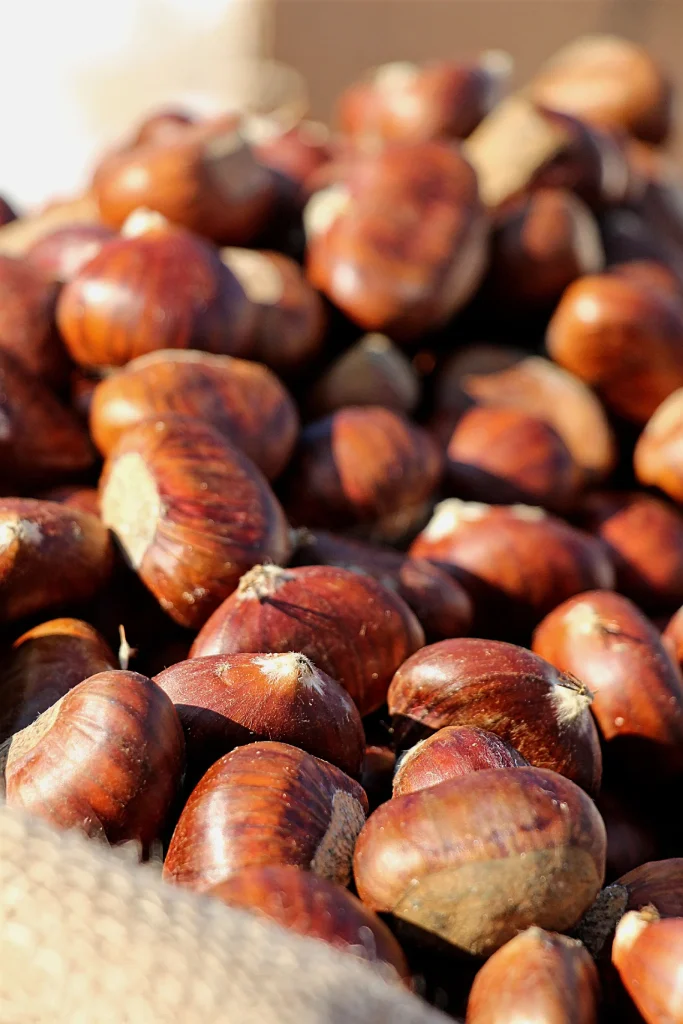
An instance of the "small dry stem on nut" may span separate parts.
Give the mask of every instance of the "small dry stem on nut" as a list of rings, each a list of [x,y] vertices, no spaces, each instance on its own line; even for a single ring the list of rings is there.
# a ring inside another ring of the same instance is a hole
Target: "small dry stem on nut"
[[[295,578],[291,574],[278,565],[257,565],[242,576],[237,587],[236,594],[238,600],[255,599],[261,601],[273,596],[282,584]]]
[[[607,941],[614,932],[618,923],[626,911],[628,900],[628,891],[625,886],[618,884],[613,884],[606,887],[601,891],[593,904],[586,912],[572,933],[574,937],[581,941],[595,960],[600,956]]]

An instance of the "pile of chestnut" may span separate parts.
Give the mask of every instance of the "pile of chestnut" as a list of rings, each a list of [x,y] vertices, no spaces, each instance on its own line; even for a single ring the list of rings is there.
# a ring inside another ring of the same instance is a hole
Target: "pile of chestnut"
[[[673,98],[665,75],[638,45],[610,37],[590,37],[567,46],[518,91],[509,89],[510,59],[492,52],[471,63],[392,64],[375,70],[342,94],[332,131],[281,107],[268,114],[201,118],[175,109],[156,113],[98,163],[88,195],[23,219],[0,211],[0,546],[0,761],[7,804],[158,862],[166,879],[344,949],[468,1024],[683,1022],[683,181],[666,152]]]

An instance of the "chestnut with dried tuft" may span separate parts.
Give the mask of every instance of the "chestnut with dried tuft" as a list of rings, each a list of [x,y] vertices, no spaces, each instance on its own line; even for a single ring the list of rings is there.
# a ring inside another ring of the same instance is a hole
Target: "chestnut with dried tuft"
[[[441,782],[477,771],[528,766],[529,762],[508,743],[492,732],[473,726],[446,726],[407,750],[398,761],[393,781],[393,796],[400,796],[423,789]]]

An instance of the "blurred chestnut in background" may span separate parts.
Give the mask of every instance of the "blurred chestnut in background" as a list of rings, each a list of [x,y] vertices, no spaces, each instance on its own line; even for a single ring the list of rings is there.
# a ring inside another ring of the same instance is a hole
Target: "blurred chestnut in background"
[[[149,143],[162,143],[173,140],[183,133],[187,128],[196,123],[195,117],[187,111],[179,108],[167,107],[151,113],[143,119],[132,141],[131,146],[140,146]]]
[[[598,735],[590,711],[592,696],[580,680],[559,672],[550,664],[524,648],[500,642],[470,638],[444,641],[422,648],[400,666],[390,685],[387,700],[392,719],[395,744],[401,749],[445,726],[472,726],[492,732],[506,741],[532,765],[553,770],[569,778],[594,795],[600,788],[602,762]]]
[[[674,298],[680,298],[683,276],[683,248],[651,222],[652,218],[643,210],[630,205],[626,207],[616,207],[603,212],[600,221],[601,234],[605,251],[607,271],[631,278],[639,278],[643,283],[662,289]]]
[[[39,378],[51,388],[61,390],[69,379],[69,359],[55,327],[55,308],[59,286],[46,275],[27,261],[0,254],[0,351],[13,357],[24,371]]]
[[[347,890],[312,873],[290,865],[276,866],[247,867],[209,891],[210,895],[231,906],[259,914],[296,933],[321,940],[338,949],[352,954],[380,968],[388,981],[393,976],[408,980],[409,970],[401,948],[389,929],[378,917]]]
[[[379,708],[384,702],[391,677],[401,663],[424,643],[424,634],[418,621],[402,599],[369,577],[335,567],[315,566],[286,569],[259,565],[243,577],[236,592],[220,606],[201,630],[192,647],[192,656],[225,654],[298,651],[347,689],[363,716]]]
[[[596,587],[611,588],[614,583],[614,570],[600,542],[539,508],[524,505],[496,506],[451,499],[438,504],[430,521],[408,549],[411,556],[430,560],[452,574],[463,584],[473,600],[475,609],[475,632],[502,638],[522,635],[553,608],[572,595]]]
[[[62,289],[57,310],[59,327],[72,357],[83,367],[121,366],[135,357],[160,349],[197,348],[222,354],[243,355],[251,351],[255,311],[236,278],[219,259],[217,252],[202,240],[148,211],[138,211],[124,226],[122,236],[105,244],[94,258]]]
[[[64,226],[56,229],[40,237],[29,248],[26,253],[26,261],[51,279],[64,283],[75,277],[86,264],[97,255],[105,243],[116,237],[116,232],[104,225],[83,223]]]
[[[569,780],[545,769],[523,767],[471,773],[389,801],[372,814],[358,837],[354,859],[354,878],[361,900],[377,912],[385,912],[453,944],[459,950],[484,956],[493,952],[531,924],[561,932],[572,927],[596,896],[604,877],[605,835],[603,822],[590,798]]]
[[[420,741],[404,753],[398,762],[393,781],[393,796],[401,796],[475,771],[528,766],[529,762],[508,743],[494,733],[472,726],[446,726],[425,739]]]
[[[680,276],[666,264],[655,259],[634,259],[625,262],[613,263],[608,268],[610,272],[628,278],[635,278],[652,287],[663,291],[674,299],[681,299],[683,295],[681,280],[683,276],[683,269]],[[683,251],[681,257],[683,261]]]
[[[662,401],[683,384],[683,305],[659,290],[651,288],[642,281],[613,274],[604,274],[584,277],[570,286],[564,293],[549,325],[546,342],[551,357],[595,389],[610,410],[627,420],[640,424],[645,423]]]
[[[235,589],[242,574],[253,565],[264,560],[286,561],[290,550],[288,526],[282,511],[265,478],[250,459],[209,426],[193,419],[172,416],[147,420],[125,432],[107,458],[99,484],[102,521],[113,530],[129,562],[169,615],[181,625],[199,628],[224,598]]]
[[[683,608],[679,608],[666,625],[662,635],[662,640],[666,648],[679,666],[683,670]]]
[[[286,127],[278,123],[278,119],[257,117],[255,121],[247,116],[239,131],[253,147],[254,155],[259,162],[272,170],[288,184],[295,198],[303,198],[306,194],[308,181],[319,168],[323,167],[332,159],[333,149],[330,130],[324,123],[305,119],[290,127]]]
[[[164,350],[139,357],[98,385],[93,396],[90,417],[91,434],[101,452],[107,456],[124,432],[146,419],[166,415],[178,415],[205,422],[248,455],[269,479],[277,477],[287,464],[294,448],[299,428],[298,412],[293,401],[276,376],[265,367],[249,361],[192,350]]]
[[[321,416],[332,413],[346,406],[382,406],[399,413],[411,414],[420,400],[420,379],[411,362],[384,334],[368,334],[339,357],[319,378],[308,397],[307,406],[314,416]]]
[[[233,747],[263,739],[289,743],[336,765],[348,774],[358,777],[364,750],[365,739],[359,714],[350,696],[340,684],[318,669],[302,654],[290,652],[279,654],[224,654],[190,659],[171,666],[155,677],[155,681],[173,701],[185,731],[188,763],[191,769],[204,771]]]
[[[679,388],[667,397],[649,419],[637,442],[634,454],[634,466],[638,481],[647,486],[656,486],[679,503],[683,503],[683,459],[680,454],[683,435],[683,388]]]
[[[304,427],[286,482],[285,507],[292,521],[299,526],[333,528],[360,526],[377,539],[397,540],[424,518],[426,505],[438,486],[442,470],[442,458],[435,443],[425,430],[415,425],[399,414],[377,406],[347,407]]]
[[[662,1024],[680,1019],[681,996],[680,966],[683,955],[683,917],[660,919],[656,911],[650,908],[639,911],[631,911],[622,918],[617,928],[612,950],[612,961],[619,972],[621,980],[638,1010],[647,1024]]]
[[[334,766],[284,743],[264,742],[239,747],[216,762],[204,776],[187,801],[171,839],[164,866],[165,880],[204,892],[249,867],[291,864],[346,886],[350,878],[353,849],[367,810],[367,799],[360,785]]]
[[[99,504],[99,498],[97,489],[78,485],[62,485],[40,494],[40,499],[54,501],[99,517],[100,513]]]
[[[57,606],[91,599],[108,579],[112,565],[112,549],[108,531],[99,519],[88,513],[49,501],[17,498],[1,498],[0,503],[0,621],[14,621],[32,613]]]
[[[17,215],[15,211],[9,203],[4,197],[0,196],[0,227],[10,223],[16,219]]]

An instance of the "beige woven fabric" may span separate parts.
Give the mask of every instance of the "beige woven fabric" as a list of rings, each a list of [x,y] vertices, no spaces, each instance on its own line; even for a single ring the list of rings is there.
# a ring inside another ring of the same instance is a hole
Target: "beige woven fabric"
[[[73,834],[59,833],[42,823],[0,805],[0,1023],[5,1024],[241,1024],[443,1024],[448,1020],[394,983],[388,983],[367,966],[316,941],[297,937],[244,913],[230,910],[219,903],[164,884],[154,869],[134,864],[106,848]]]

